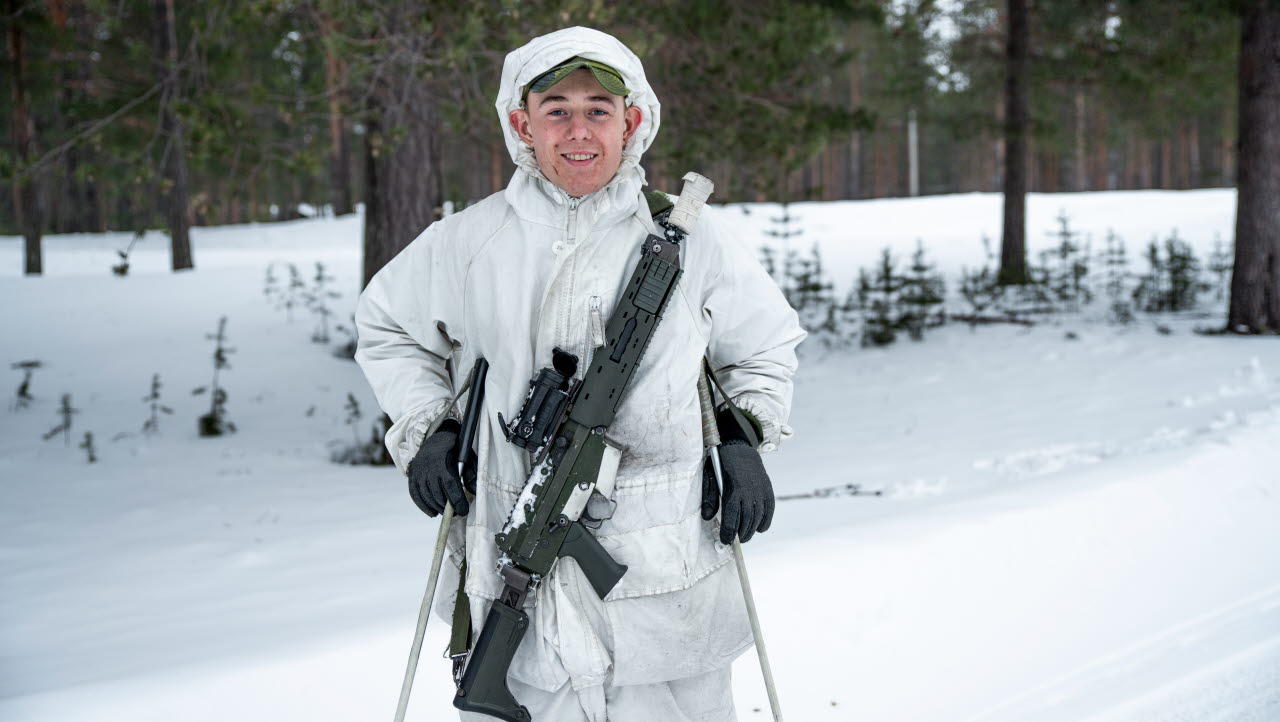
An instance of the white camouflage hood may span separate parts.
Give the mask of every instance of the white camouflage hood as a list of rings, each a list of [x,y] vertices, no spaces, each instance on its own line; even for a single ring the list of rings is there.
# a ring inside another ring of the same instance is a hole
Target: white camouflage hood
[[[573,27],[556,31],[534,39],[508,54],[505,60],[495,106],[511,158],[519,168],[540,175],[532,149],[523,142],[511,127],[508,118],[511,111],[520,107],[522,87],[565,60],[577,56],[607,64],[619,72],[630,93],[625,100],[626,106],[636,106],[643,112],[639,128],[625,144],[619,171],[638,166],[641,157],[655,139],[660,123],[660,104],[648,82],[640,59],[617,39],[601,31],[583,27]]]

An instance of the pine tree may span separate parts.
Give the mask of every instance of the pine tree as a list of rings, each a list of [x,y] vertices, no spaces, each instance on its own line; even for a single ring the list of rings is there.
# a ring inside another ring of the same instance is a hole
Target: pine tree
[[[159,414],[171,415],[174,411],[169,407],[162,404],[160,391],[161,387],[160,377],[158,373],[153,375],[150,393],[141,399],[148,404],[149,414],[142,427],[142,433],[148,436],[159,433]]]
[[[781,208],[781,215],[769,218],[773,226],[765,230],[764,234],[774,239],[783,248],[783,258],[782,281],[779,285],[791,306],[798,309],[795,297],[797,266],[799,262],[798,255],[792,247],[791,240],[803,234],[803,228],[797,226],[800,219],[791,213],[790,203],[782,203]]]
[[[1047,233],[1055,244],[1042,255],[1042,263],[1046,273],[1046,280],[1049,290],[1057,301],[1064,303],[1069,311],[1079,311],[1081,305],[1089,303],[1092,299],[1092,293],[1084,283],[1088,273],[1088,251],[1079,244],[1080,233],[1070,228],[1069,219],[1063,211],[1057,216],[1058,229]]]
[[[318,316],[318,325],[311,337],[313,343],[326,343],[330,342],[329,327],[329,318],[333,313],[328,307],[327,300],[339,298],[340,294],[328,289],[328,284],[334,280],[333,276],[327,275],[323,263],[316,261],[316,271],[311,288],[305,291],[304,298],[309,309]]]
[[[1114,322],[1128,325],[1133,319],[1132,295],[1128,291],[1130,273],[1128,269],[1128,261],[1123,240],[1112,230],[1108,230],[1101,260],[1104,268],[1104,292],[1108,301],[1108,318]]]
[[[61,422],[44,434],[43,439],[48,441],[61,432],[64,436],[64,444],[69,447],[73,416],[81,412],[77,409],[73,408],[70,395],[68,394],[63,394],[58,412],[61,418]]]
[[[1200,264],[1189,244],[1179,238],[1175,230],[1165,242],[1163,256],[1160,246],[1154,238],[1149,244],[1146,253],[1148,273],[1140,278],[1134,297],[1139,307],[1146,312],[1164,312],[1189,310],[1196,306],[1199,293],[1207,289],[1200,277]]]
[[[16,391],[13,406],[14,410],[26,409],[34,399],[30,392],[30,386],[34,370],[43,366],[39,360],[24,360],[10,365],[11,370],[23,370],[23,378]]]
[[[900,301],[903,309],[901,323],[906,329],[913,340],[922,340],[926,328],[941,326],[945,321],[945,313],[942,309],[945,298],[945,280],[926,259],[922,240],[918,240],[907,275],[902,280],[902,291]]]
[[[87,454],[87,461],[91,464],[97,461],[93,440],[93,436],[91,432],[86,431],[83,439],[79,447],[80,448],[85,450]]]
[[[880,261],[871,277],[870,286],[866,293],[867,301],[865,308],[866,315],[863,327],[862,346],[886,346],[896,341],[896,332],[902,325],[901,295],[904,279],[898,275],[890,250],[886,247],[882,252]]]
[[[205,337],[216,342],[213,358],[214,368],[213,379],[210,387],[201,387],[193,391],[193,394],[200,394],[211,388],[211,405],[209,413],[202,415],[199,419],[198,427],[200,436],[218,436],[236,431],[235,425],[226,419],[226,409],[227,393],[219,384],[219,375],[222,370],[230,368],[227,358],[228,354],[233,353],[235,349],[225,347],[224,342],[226,341],[225,330],[227,320],[225,316],[220,318],[217,333]]]
[[[1226,296],[1233,267],[1234,249],[1223,242],[1220,237],[1215,237],[1214,246],[1208,261],[1207,268],[1213,280],[1211,285],[1215,292],[1215,300],[1222,301]]]
[[[812,333],[825,334],[836,333],[834,311],[833,284],[826,280],[820,249],[816,243],[812,248],[808,258],[796,258],[790,284],[791,294],[790,301],[800,317],[802,326]]]

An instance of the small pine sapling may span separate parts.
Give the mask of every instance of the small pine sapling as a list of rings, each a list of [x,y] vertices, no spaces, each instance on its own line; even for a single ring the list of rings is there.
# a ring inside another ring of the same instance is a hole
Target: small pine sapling
[[[1220,301],[1224,300],[1228,291],[1230,279],[1234,264],[1234,249],[1227,244],[1223,243],[1220,237],[1215,236],[1214,245],[1208,260],[1207,269],[1212,279],[1210,286],[1215,291],[1215,300]]]
[[[15,398],[12,406],[13,410],[21,410],[27,408],[34,399],[30,392],[30,386],[34,370],[42,367],[42,362],[38,360],[26,360],[11,364],[11,370],[23,370],[23,378],[15,393]]]
[[[87,453],[87,459],[90,464],[95,463],[97,460],[93,440],[93,436],[91,432],[86,431],[83,439],[78,448],[84,449]]]
[[[358,431],[356,426],[362,417],[358,402],[353,393],[348,392],[347,398],[347,402],[344,408],[347,412],[345,423],[352,428],[354,439],[354,446],[358,448],[361,444]]]
[[[113,274],[122,277],[127,276],[130,267],[129,256],[135,245],[143,238],[145,231],[140,229],[136,231],[128,247],[124,250],[117,249],[117,253],[120,258],[120,263],[112,266],[111,269]]]
[[[270,263],[267,267],[265,273],[263,293],[265,299],[270,303],[275,301],[281,290],[278,284],[278,279],[275,274],[274,263]]]
[[[798,258],[793,267],[791,303],[800,317],[801,325],[809,331],[828,335],[836,332],[834,325],[834,309],[833,284],[826,279],[820,248],[816,244],[811,249],[810,258]]]
[[[1147,246],[1145,253],[1148,269],[1147,273],[1139,278],[1133,293],[1133,299],[1138,308],[1146,312],[1152,312],[1164,310],[1163,305],[1167,302],[1168,292],[1164,285],[1166,279],[1165,264],[1161,254],[1157,239],[1153,237]]]
[[[304,296],[307,307],[319,317],[318,325],[311,337],[313,343],[329,343],[330,339],[329,330],[329,317],[333,314],[327,304],[327,300],[339,298],[341,294],[328,289],[328,283],[334,280],[333,276],[327,275],[323,264],[317,261],[313,287],[305,291]]]
[[[762,245],[759,250],[759,259],[761,264],[772,279],[777,283],[778,280],[777,275],[778,271],[777,264],[777,251],[768,245]]]
[[[784,202],[781,206],[782,215],[773,217],[769,220],[775,225],[764,231],[764,234],[780,242],[783,249],[783,257],[782,282],[780,286],[789,303],[795,308],[797,303],[792,299],[795,292],[793,281],[795,277],[798,260],[797,254],[791,247],[791,239],[803,234],[803,229],[797,226],[800,219],[791,213],[790,204]]]
[[[286,312],[286,320],[291,323],[293,319],[293,310],[304,296],[306,290],[306,286],[295,264],[288,264],[289,280],[286,286],[276,294],[277,300],[277,308],[283,308]]]
[[[990,265],[984,265],[974,273],[962,267],[959,291],[962,296],[970,307],[969,324],[971,332],[975,330],[985,311],[998,303],[1004,293],[1004,287],[997,283],[995,274]]]
[[[945,321],[945,312],[942,307],[945,297],[945,280],[926,259],[923,242],[918,240],[907,275],[901,279],[902,289],[900,300],[902,308],[902,322],[911,338],[917,341],[922,340],[926,328],[941,326]]]
[[[157,373],[153,375],[150,393],[141,399],[148,404],[149,415],[142,428],[142,434],[149,436],[159,432],[159,414],[173,415],[173,410],[169,407],[161,404],[161,388],[160,377]]]
[[[868,300],[865,306],[862,342],[862,346],[886,346],[896,341],[896,330],[901,327],[901,301],[900,297],[903,286],[903,279],[898,275],[890,250],[886,247],[882,252],[881,258],[871,279],[870,287],[866,294]]]
[[[347,337],[347,341],[341,345],[333,348],[333,355],[342,358],[353,360],[357,349],[358,336],[355,330],[355,321],[354,314],[351,314],[351,325],[339,324],[334,325],[334,331],[342,334]]]
[[[226,419],[226,407],[227,393],[219,384],[219,375],[221,370],[230,368],[227,359],[227,355],[234,352],[234,348],[228,348],[223,344],[226,340],[225,332],[226,316],[220,318],[217,334],[205,335],[208,339],[217,341],[213,357],[214,371],[211,387],[200,387],[192,391],[193,395],[199,395],[211,389],[211,407],[209,413],[201,416],[198,421],[199,436],[218,436],[236,431],[235,425]]]
[[[1062,210],[1057,219],[1058,229],[1047,234],[1054,243],[1050,250],[1042,253],[1046,284],[1053,300],[1064,303],[1069,311],[1078,311],[1081,305],[1092,301],[1092,294],[1084,283],[1088,273],[1088,250],[1079,244],[1080,233],[1070,228],[1068,215]]]
[[[358,429],[358,425],[363,416],[354,394],[349,392],[344,409],[347,413],[345,423],[351,427],[353,435],[353,444],[349,446],[338,444],[336,449],[331,453],[331,462],[353,465],[382,465],[390,462],[382,442],[386,430],[377,422],[373,425],[371,437],[366,441],[362,441]]]
[[[1115,323],[1124,324],[1132,323],[1133,318],[1133,310],[1128,289],[1130,275],[1125,245],[1122,239],[1113,231],[1109,230],[1101,256],[1104,278],[1103,289],[1108,301],[1108,319]]]
[[[60,433],[64,434],[64,444],[69,448],[73,417],[75,414],[80,413],[78,409],[73,408],[70,395],[63,393],[58,413],[62,421],[43,435],[43,439],[47,441]]]
[[[1148,274],[1142,277],[1133,295],[1141,310],[1148,312],[1182,311],[1195,308],[1199,293],[1208,289],[1200,278],[1200,264],[1189,244],[1179,238],[1175,230],[1165,242],[1163,257],[1159,245],[1154,238],[1147,248]]]

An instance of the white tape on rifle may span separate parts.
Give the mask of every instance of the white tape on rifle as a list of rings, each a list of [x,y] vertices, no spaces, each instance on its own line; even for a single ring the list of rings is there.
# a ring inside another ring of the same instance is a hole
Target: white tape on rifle
[[[707,200],[714,190],[714,182],[699,174],[690,171],[682,177],[685,183],[673,209],[670,214],[668,222],[687,233],[692,233],[698,217]]]

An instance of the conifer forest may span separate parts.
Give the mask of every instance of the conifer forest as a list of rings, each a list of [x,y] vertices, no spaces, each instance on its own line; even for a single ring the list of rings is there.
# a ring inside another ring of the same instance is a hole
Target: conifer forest
[[[1270,0],[928,1],[609,3],[590,0],[452,2],[225,1],[7,0],[4,11],[10,108],[0,119],[9,140],[0,156],[0,231],[27,237],[26,272],[40,272],[40,234],[167,228],[174,270],[188,267],[190,226],[293,219],[314,211],[341,215],[366,204],[366,278],[445,208],[462,206],[503,188],[513,168],[494,130],[493,100],[504,52],[529,37],[571,23],[612,31],[644,57],[668,122],[644,161],[651,187],[675,192],[684,169],[696,166],[716,179],[718,202],[861,199],[986,191],[1007,193],[1000,281],[1025,280],[1024,193],[1241,186],[1242,269],[1230,326],[1260,332],[1280,329],[1280,299],[1257,288],[1274,284],[1277,145],[1276,7]],[[413,157],[410,171],[391,161]]]

